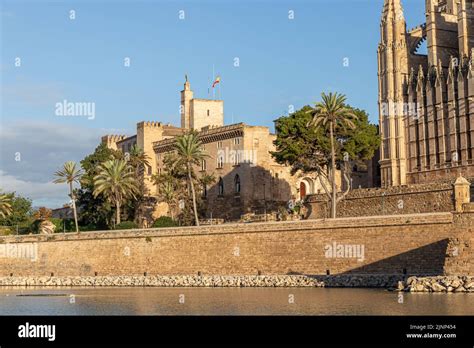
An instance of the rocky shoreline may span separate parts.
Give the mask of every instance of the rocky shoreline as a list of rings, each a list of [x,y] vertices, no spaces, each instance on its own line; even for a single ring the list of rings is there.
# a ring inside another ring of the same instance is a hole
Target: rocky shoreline
[[[174,276],[86,276],[64,277],[55,276],[51,277],[0,277],[0,286],[11,287],[19,286],[26,287],[157,287],[320,287],[335,288],[339,287],[362,288],[384,288],[395,291],[418,292],[474,292],[474,277],[464,276],[407,277],[402,275],[344,275],[322,276],[290,275],[259,275],[225,276],[206,276],[194,275],[188,276],[176,275]]]
[[[398,283],[396,290],[408,292],[474,292],[474,276],[437,276],[435,277],[410,277],[405,280]]]

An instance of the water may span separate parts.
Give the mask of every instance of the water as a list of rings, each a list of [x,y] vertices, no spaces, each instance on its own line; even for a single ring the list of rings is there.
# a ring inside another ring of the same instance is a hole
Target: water
[[[399,293],[378,289],[335,289],[313,288],[53,288],[0,288],[0,315],[474,315],[474,294],[403,293],[403,303],[399,303]],[[184,294],[184,303],[178,302],[183,299]],[[295,303],[289,303],[293,298]]]

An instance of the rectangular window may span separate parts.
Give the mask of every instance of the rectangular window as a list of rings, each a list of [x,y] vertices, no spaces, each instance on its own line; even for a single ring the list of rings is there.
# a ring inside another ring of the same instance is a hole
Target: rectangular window
[[[210,116],[210,110],[208,108],[207,112],[207,116]]]
[[[218,141],[217,144],[217,148],[222,148],[223,144],[222,141]]]

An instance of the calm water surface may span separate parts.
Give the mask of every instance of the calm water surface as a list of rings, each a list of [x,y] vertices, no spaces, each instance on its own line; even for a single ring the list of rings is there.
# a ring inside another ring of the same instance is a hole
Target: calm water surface
[[[399,293],[378,289],[269,288],[53,288],[0,288],[0,315],[474,315],[474,294],[443,294],[423,293],[417,294],[403,293],[403,303],[399,303]],[[184,295],[184,303],[179,302],[181,295]],[[71,303],[71,295],[73,295],[75,303]],[[290,298],[294,298],[294,303],[289,303]]]

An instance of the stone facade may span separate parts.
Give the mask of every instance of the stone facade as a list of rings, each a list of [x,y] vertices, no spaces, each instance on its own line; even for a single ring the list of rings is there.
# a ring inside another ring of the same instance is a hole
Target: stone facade
[[[128,153],[134,144],[141,148],[149,158],[150,167],[145,170],[144,180],[148,196],[153,200],[157,195],[157,187],[152,184],[150,176],[164,171],[163,162],[166,153],[174,150],[175,137],[191,129],[197,131],[206,153],[209,157],[205,162],[195,168],[198,174],[214,174],[217,180],[215,184],[202,190],[205,194],[204,199],[206,210],[206,218],[222,218],[228,220],[236,220],[246,213],[260,214],[277,212],[280,207],[286,206],[290,200],[298,200],[310,194],[322,191],[322,187],[318,179],[312,175],[303,176],[290,174],[290,168],[276,163],[269,152],[276,150],[273,142],[276,136],[270,132],[268,127],[246,125],[242,123],[224,126],[223,100],[194,99],[194,93],[191,89],[190,82],[186,80],[181,95],[181,128],[158,122],[138,122],[136,134],[128,137],[121,135],[107,135],[101,139],[108,147]],[[169,210],[165,203],[155,204],[153,218],[167,214]],[[338,172],[338,187],[341,187],[340,173]]]
[[[5,276],[111,276],[126,275],[130,276],[157,275],[284,275],[288,274],[325,275],[391,274],[398,275],[474,275],[473,214],[436,213],[393,216],[246,224],[230,224],[210,226],[120,231],[86,232],[79,234],[69,234],[10,236],[0,237],[0,277]],[[335,245],[363,247],[363,254],[328,254],[328,247]],[[20,245],[36,246],[36,259],[20,257]]]
[[[474,15],[473,0],[426,0],[426,23],[411,30],[407,30],[402,7],[400,0],[385,0],[381,24],[381,41],[378,48],[379,104],[379,120],[382,142],[380,150],[381,182],[383,187],[430,182],[456,177],[458,173],[468,176],[474,176],[474,79],[473,75],[474,55]],[[417,53],[418,48],[426,40],[429,54],[425,55]]]

